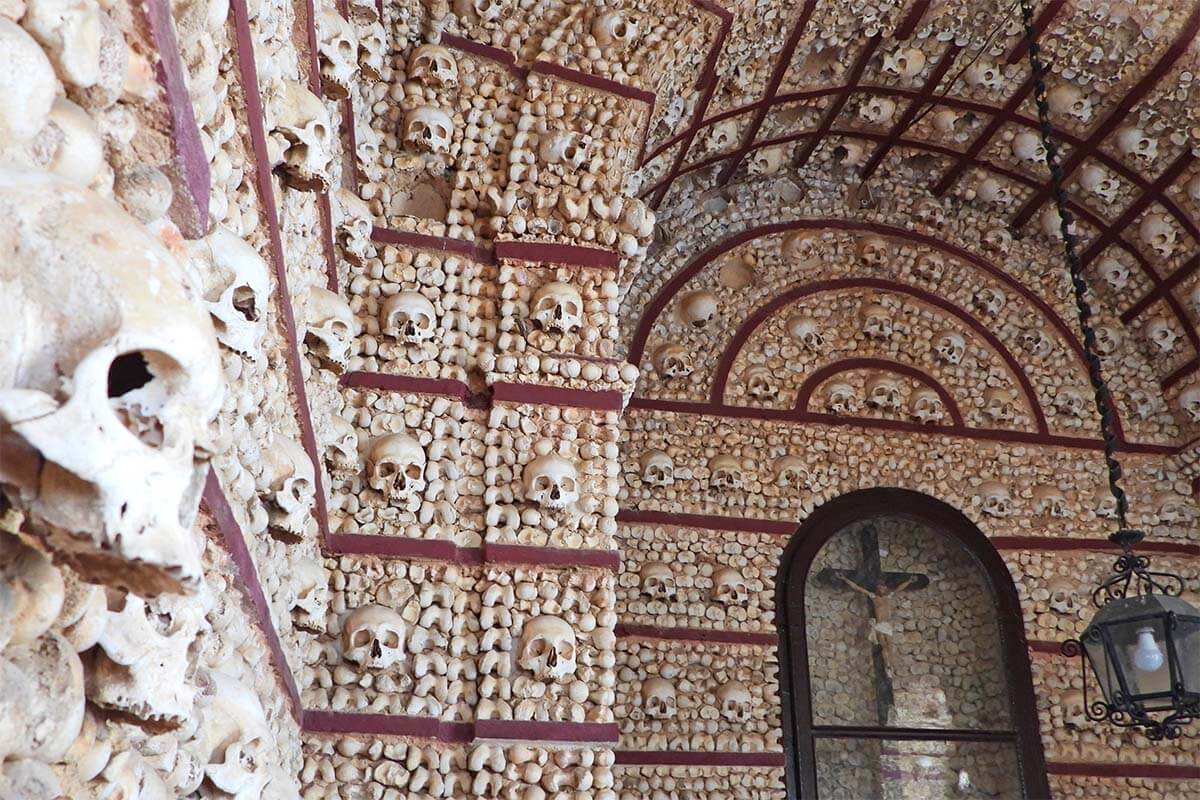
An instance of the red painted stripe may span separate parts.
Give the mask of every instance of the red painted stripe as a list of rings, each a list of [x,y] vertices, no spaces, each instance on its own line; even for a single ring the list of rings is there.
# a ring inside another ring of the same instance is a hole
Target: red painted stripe
[[[1034,22],[1035,37],[1045,30],[1057,15],[1065,3],[1065,0],[1049,0]],[[1006,64],[1013,65],[1024,59],[1028,51],[1028,44],[1023,34],[1006,59]]]
[[[448,540],[434,539],[417,539],[399,536],[352,534],[330,534],[326,541],[326,551],[333,554],[350,554],[376,557],[442,561],[468,565],[495,564],[516,564],[532,566],[571,567],[596,567],[618,571],[621,561],[621,551],[512,545],[487,543],[480,547],[460,547]]]
[[[690,527],[707,529],[791,536],[798,529],[798,522],[783,520],[773,520],[688,513],[679,513],[623,508],[618,511],[617,521],[626,523]]]
[[[619,570],[621,562],[621,552],[616,550],[579,549],[496,544],[489,543],[484,546],[485,563],[491,564],[504,563],[543,566],[563,566],[596,567],[615,571]]]
[[[615,95],[647,104],[652,112],[657,96],[652,92],[617,82],[608,78],[587,73],[547,60],[536,60],[530,70],[534,73],[544,74],[599,91]]]
[[[898,362],[872,358],[848,358],[829,364],[815,371],[807,377],[798,392],[794,408],[798,411],[808,411],[813,392],[825,381],[838,374],[852,370],[869,369],[884,371],[910,377],[936,392],[950,415],[955,427],[965,427],[965,423],[956,402],[943,385],[918,367]]]
[[[616,390],[582,390],[548,385],[499,382],[492,385],[492,403],[528,403],[542,405],[562,405],[578,408],[609,411],[620,411],[623,407],[623,394]]]
[[[474,723],[475,738],[500,740],[601,743],[617,743],[621,735],[617,723],[585,723],[500,720],[479,720]]]
[[[617,637],[635,637],[720,644],[743,644],[761,646],[775,646],[778,642],[778,636],[774,633],[732,631],[716,629],[670,628],[632,624],[617,624],[615,632]]]
[[[1162,380],[1162,387],[1168,390],[1194,373],[1200,365],[1200,358],[1194,357],[1180,367],[1175,370]],[[1195,333],[1194,329],[1188,325],[1188,332]]]
[[[1028,648],[1031,652],[1054,655],[1061,655],[1061,642],[1038,640],[1027,640]]]
[[[823,138],[827,135],[852,93],[856,90],[862,75],[879,45],[882,38],[877,35],[867,40],[848,74],[846,89],[833,100],[808,143],[795,159],[794,166],[803,167],[811,157]]]
[[[1000,536],[989,539],[998,550],[1078,551],[1095,551],[1118,552],[1121,548],[1106,539],[1026,536]],[[1142,542],[1137,547],[1138,551],[1177,555],[1200,556],[1200,544],[1183,543],[1156,539]]]
[[[1063,762],[1051,761],[1046,764],[1048,774],[1056,775],[1082,776],[1091,777],[1172,780],[1200,780],[1200,766],[1188,765],[1142,764],[1119,762],[1090,763],[1078,762]]]
[[[784,752],[760,752],[672,751],[646,751],[616,750],[614,763],[618,766],[689,766],[712,767],[751,767],[782,768],[786,764]]]
[[[491,252],[472,243],[456,239],[396,230],[375,226],[372,231],[371,239],[376,242],[458,254],[480,263],[489,264],[494,262]]]
[[[482,58],[500,63],[510,68],[514,67],[516,62],[515,57],[511,52],[479,42],[448,32],[443,32],[441,38],[441,44],[446,47],[478,56]]]
[[[1120,318],[1123,323],[1128,324],[1142,314],[1154,303],[1176,288],[1180,284],[1195,273],[1200,266],[1200,253],[1191,257],[1173,273],[1165,278],[1148,293],[1122,313]]]
[[[468,722],[449,722],[430,717],[399,715],[351,713],[306,709],[303,714],[302,726],[305,731],[311,733],[358,734],[376,736],[402,736],[434,739],[449,743],[467,743],[474,739],[474,726]]]
[[[333,227],[331,201],[328,193],[323,193],[317,196],[320,222],[323,254],[326,261],[326,288],[335,293],[339,292],[337,269],[338,261],[333,236]]]
[[[556,264],[585,268],[616,269],[620,263],[620,256],[613,250],[551,242],[516,240],[505,240],[494,242],[494,259],[499,260],[517,260],[530,262]]]
[[[939,180],[931,190],[934,195],[940,197],[952,187],[979,155],[996,134],[1013,116],[1033,89],[1033,80],[1030,76],[1018,87],[998,113],[994,112],[988,123],[953,165]]]
[[[341,385],[347,387],[410,393],[450,396],[465,401],[470,393],[466,383],[452,379],[434,379],[403,375],[358,371],[343,373],[340,380]]]
[[[931,4],[931,0],[916,0],[906,17],[899,24],[894,33],[894,38],[898,40],[905,40],[911,37]]]
[[[247,548],[244,537],[222,490],[214,470],[210,469],[207,476],[202,498],[203,503],[221,535],[225,549],[236,566],[241,585],[249,597],[254,611],[253,615],[266,643],[271,656],[271,665],[288,699],[288,707],[293,717],[299,722],[301,718],[301,702],[295,680],[272,621],[270,606],[261,587],[252,557]]]

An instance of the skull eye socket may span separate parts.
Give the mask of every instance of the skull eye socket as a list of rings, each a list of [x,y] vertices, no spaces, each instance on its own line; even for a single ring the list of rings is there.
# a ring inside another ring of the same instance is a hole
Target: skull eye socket
[[[180,374],[178,363],[161,352],[145,350],[126,353],[115,358],[109,366],[107,377],[107,395],[111,407],[124,426],[145,445],[156,448],[164,446],[170,432],[165,430],[160,417],[177,391],[173,379]]]
[[[408,479],[415,480],[419,480],[423,475],[423,471],[420,465],[416,463],[412,463],[405,470],[405,474]]]
[[[256,296],[253,290],[248,286],[237,286],[232,293],[232,305],[248,322],[257,322],[259,318],[259,312],[257,307]]]
[[[400,643],[398,633],[388,629],[379,640],[380,644],[385,648],[390,649],[397,649]]]
[[[550,479],[546,476],[537,476],[533,483],[534,489],[538,491],[545,491],[549,489],[551,485]]]
[[[373,639],[371,632],[366,629],[361,629],[356,631],[351,638],[351,643],[353,647],[358,648],[368,645]]]

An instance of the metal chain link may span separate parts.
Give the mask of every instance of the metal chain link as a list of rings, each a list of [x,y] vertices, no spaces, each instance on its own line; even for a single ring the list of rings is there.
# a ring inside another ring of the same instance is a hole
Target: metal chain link
[[[1074,219],[1067,206],[1068,201],[1063,186],[1063,176],[1046,98],[1045,71],[1034,25],[1032,0],[1021,0],[1021,9],[1034,86],[1034,90],[1046,163],[1049,170],[1056,208],[1059,214],[1066,261],[1072,284],[1089,376],[1099,416],[1110,492],[1116,501],[1119,531],[1128,530],[1127,516],[1128,499],[1121,485],[1122,469],[1117,457],[1114,403],[1105,381],[1094,330],[1091,325],[1092,311],[1086,297],[1088,288],[1077,252],[1077,239],[1072,231]]]

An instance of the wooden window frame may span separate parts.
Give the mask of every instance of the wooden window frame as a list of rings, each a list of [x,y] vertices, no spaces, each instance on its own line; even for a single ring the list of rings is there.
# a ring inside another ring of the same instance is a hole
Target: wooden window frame
[[[1015,744],[1023,799],[1048,800],[1050,794],[1020,600],[1006,565],[985,535],[957,509],[926,495],[904,489],[880,488],[856,491],[822,504],[802,523],[784,551],[776,583],[776,603],[779,638],[779,669],[788,798],[799,800],[822,800],[817,793],[815,739],[829,737],[945,741],[1001,741]],[[805,619],[805,588],[810,567],[826,542],[851,524],[881,516],[913,520],[958,542],[977,560],[990,589],[999,632],[1012,730],[946,730],[936,734],[926,729],[902,729],[866,726],[814,726]]]

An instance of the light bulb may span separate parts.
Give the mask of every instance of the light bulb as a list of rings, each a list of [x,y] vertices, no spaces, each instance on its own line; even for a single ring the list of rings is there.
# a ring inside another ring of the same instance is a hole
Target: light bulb
[[[1139,670],[1145,672],[1154,672],[1161,668],[1164,662],[1164,656],[1158,644],[1154,638],[1152,627],[1144,627],[1137,630],[1137,644],[1133,656],[1134,666]]]

